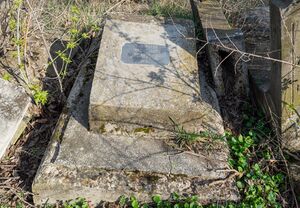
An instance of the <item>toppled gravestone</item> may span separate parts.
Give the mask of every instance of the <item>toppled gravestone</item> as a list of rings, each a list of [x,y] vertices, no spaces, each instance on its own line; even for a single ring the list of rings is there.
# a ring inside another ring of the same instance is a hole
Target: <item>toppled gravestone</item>
[[[201,99],[211,100],[215,99],[213,95],[201,95],[199,84],[198,69],[197,62],[195,58],[196,53],[194,37],[194,26],[192,21],[183,21],[175,28],[171,21],[154,21],[151,19],[142,17],[126,18],[132,21],[112,20],[107,21],[100,48],[98,61],[91,92],[89,112],[89,122],[91,130],[98,131],[105,125],[105,122],[116,122],[122,124],[136,124],[144,127],[151,126],[156,128],[173,129],[170,117],[179,124],[192,131],[199,131],[211,128],[217,132],[222,133],[223,126],[220,122],[220,118],[217,111],[219,111],[218,106],[214,106],[216,110]],[[215,122],[216,117],[219,122]]]
[[[11,144],[15,143],[25,128],[26,124],[29,120],[29,116],[28,109],[31,102],[25,91],[20,87],[18,87],[0,78],[0,159],[3,157],[7,149]]]
[[[271,35],[269,6],[261,6],[252,9],[246,12],[240,13],[235,23],[240,27],[244,34],[245,38],[245,44],[246,52],[252,54],[258,55],[262,57],[267,57],[271,54],[271,50],[270,35]],[[269,88],[270,81],[271,65],[271,61],[263,58],[251,57],[247,63],[247,67],[249,71],[249,77],[253,77],[250,79],[255,82],[260,88],[265,89]]]
[[[203,30],[204,36],[207,42],[207,50],[215,87],[218,96],[224,96],[232,94],[239,98],[239,99],[244,98],[248,95],[249,88],[248,77],[248,71],[241,51],[245,50],[244,36],[240,29],[232,28],[229,24],[224,14],[220,4],[217,0],[210,0],[202,1],[192,0],[192,6],[195,19],[201,26]]]
[[[133,195],[143,202],[151,201],[151,196],[159,193],[165,200],[172,193],[198,195],[201,203],[224,201],[237,201],[239,196],[227,163],[229,151],[224,141],[212,141],[208,138],[198,143],[197,148],[187,151],[182,150],[174,141],[176,134],[172,128],[170,117],[181,126],[192,131],[208,131],[218,134],[223,134],[222,119],[219,114],[217,98],[205,82],[205,78],[198,75],[193,23],[187,20],[175,20],[136,16],[122,16],[107,20],[104,29],[97,66],[93,78],[91,69],[85,68],[79,74],[68,100],[68,112],[62,114],[33,184],[34,200],[35,204],[84,197],[95,203],[102,201],[115,201],[122,195],[129,196]],[[207,89],[202,95],[200,88]],[[93,131],[88,131],[89,125]]]

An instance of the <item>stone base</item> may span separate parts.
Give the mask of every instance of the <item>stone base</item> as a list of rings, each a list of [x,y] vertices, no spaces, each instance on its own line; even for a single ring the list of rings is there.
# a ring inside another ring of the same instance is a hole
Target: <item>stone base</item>
[[[73,88],[68,101],[68,113],[62,115],[54,133],[41,165],[38,171],[32,187],[35,205],[45,202],[51,203],[57,200],[66,200],[78,197],[85,197],[94,203],[98,203],[102,200],[112,202],[117,200],[122,195],[135,195],[140,201],[149,201],[153,195],[158,194],[167,199],[171,193],[198,195],[201,203],[225,201],[238,201],[239,195],[229,169],[227,161],[229,153],[225,143],[218,141],[214,141],[214,145],[204,144],[197,154],[179,150],[177,146],[172,145],[170,133],[154,129],[149,132],[135,131],[127,133],[120,131],[111,132],[109,123],[103,134],[99,135],[88,131],[88,100],[92,83],[90,79],[90,73],[82,69]]]
[[[16,142],[16,141],[22,133],[26,126],[26,125],[30,118],[28,111],[31,102],[24,89],[16,86],[4,80],[0,79],[0,160],[4,156],[6,149],[12,144]]]

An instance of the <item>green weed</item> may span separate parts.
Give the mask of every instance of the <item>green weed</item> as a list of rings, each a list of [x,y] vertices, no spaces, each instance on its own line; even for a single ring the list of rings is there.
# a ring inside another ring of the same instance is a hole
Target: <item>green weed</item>
[[[282,173],[274,171],[269,165],[268,160],[270,160],[272,154],[269,146],[263,144],[263,138],[268,139],[272,138],[272,133],[269,129],[267,123],[263,118],[263,114],[259,113],[257,118],[248,114],[244,115],[244,122],[245,126],[243,135],[239,135],[237,136],[226,132],[225,137],[228,143],[231,153],[231,157],[229,161],[230,166],[235,169],[240,173],[240,177],[237,180],[237,186],[243,198],[240,204],[235,204],[234,207],[264,207],[282,207],[280,199],[280,188],[284,181],[285,175]]]
[[[148,10],[148,15],[157,16],[168,17],[172,17],[188,19],[193,19],[192,12],[179,5],[173,2],[171,3],[164,3],[166,4],[161,3],[158,1],[154,1],[150,7],[149,12]]]
[[[40,105],[45,105],[47,103],[48,99],[48,92],[44,90],[42,90],[40,85],[30,85],[29,88],[31,90],[34,100],[37,105],[42,104]]]
[[[87,200],[83,198],[79,198],[75,200],[68,201],[63,204],[63,208],[88,208],[90,207],[87,201],[85,201]]]
[[[5,81],[10,81],[12,77],[11,76],[9,73],[5,72],[2,76],[2,79],[7,80]]]
[[[154,195],[152,198],[152,203],[148,203],[142,204],[133,196],[129,197],[122,196],[119,201],[119,205],[122,207],[143,208],[155,207],[158,208],[200,208],[204,207],[202,206],[198,203],[198,198],[197,196],[193,196],[187,197],[178,195],[177,193],[173,193],[169,199],[167,200],[163,200],[160,195]]]
[[[174,121],[170,116],[169,118],[172,123],[174,128],[175,138],[175,142],[181,147],[185,145],[190,145],[195,142],[202,141],[209,138],[212,139],[217,140],[215,139],[220,139],[222,138],[218,135],[208,131],[200,132],[190,132],[184,129],[183,126],[181,126]]]

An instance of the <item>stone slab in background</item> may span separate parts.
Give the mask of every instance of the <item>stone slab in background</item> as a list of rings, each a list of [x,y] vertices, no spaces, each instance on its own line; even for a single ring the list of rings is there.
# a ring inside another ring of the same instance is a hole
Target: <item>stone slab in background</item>
[[[212,90],[201,94],[203,76],[199,78],[196,56],[196,48],[193,22],[189,20],[163,19],[146,16],[134,16],[130,15],[107,20],[104,30],[91,92],[89,112],[89,122],[91,130],[98,131],[107,122],[134,124],[145,126],[153,126],[157,128],[173,129],[170,117],[177,123],[192,131],[201,131],[208,130],[223,134],[222,119],[219,114],[218,102]],[[205,102],[211,99],[211,103]]]
[[[248,77],[248,71],[246,65],[242,59],[240,52],[231,52],[235,50],[245,51],[245,47],[243,34],[240,29],[232,28],[229,24],[224,14],[220,4],[217,0],[210,0],[202,1],[192,0],[192,6],[195,20],[203,30],[205,39],[208,43],[207,50],[216,91],[219,96],[225,96],[233,93],[236,97],[242,98],[248,95],[249,88]]]
[[[204,149],[198,154],[179,151],[168,143],[168,138],[158,130],[148,136],[138,133],[129,135],[125,133],[113,134],[98,134],[88,131],[88,109],[89,103],[88,99],[91,92],[92,82],[91,77],[92,69],[82,69],[70,94],[68,101],[68,112],[62,115],[54,133],[34,181],[32,188],[34,195],[34,201],[36,205],[46,202],[51,203],[57,200],[64,200],[84,197],[96,204],[102,201],[115,201],[122,195],[129,196],[133,195],[142,201],[151,201],[151,196],[159,194],[165,199],[169,197],[171,193],[198,195],[202,203],[225,201],[236,201],[240,198],[233,179],[227,179],[230,174],[227,161],[229,153],[225,143],[219,141],[217,145],[212,145],[212,149]]]
[[[244,12],[239,13],[235,19],[234,24],[241,28],[244,34],[245,38],[245,44],[246,52],[251,54],[255,54],[264,57],[269,57],[271,53],[270,35],[271,35],[269,6],[260,6]],[[272,62],[263,58],[251,57],[247,63],[249,74],[251,93],[256,95],[251,97],[253,101],[260,100],[263,96],[256,92],[267,92],[270,88],[271,80],[271,66]]]
[[[30,99],[22,88],[14,85],[0,78],[0,158],[3,157],[7,148],[18,139],[22,132],[24,130],[29,119],[28,109],[31,103]]]

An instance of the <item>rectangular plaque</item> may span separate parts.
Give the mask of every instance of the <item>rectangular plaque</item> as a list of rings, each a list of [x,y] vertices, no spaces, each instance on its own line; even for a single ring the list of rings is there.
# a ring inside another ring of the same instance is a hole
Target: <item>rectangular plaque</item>
[[[169,64],[170,60],[169,50],[166,46],[150,44],[129,43],[125,43],[122,48],[122,52],[121,59],[123,63],[130,64],[139,64],[154,65],[158,66],[165,65]]]

